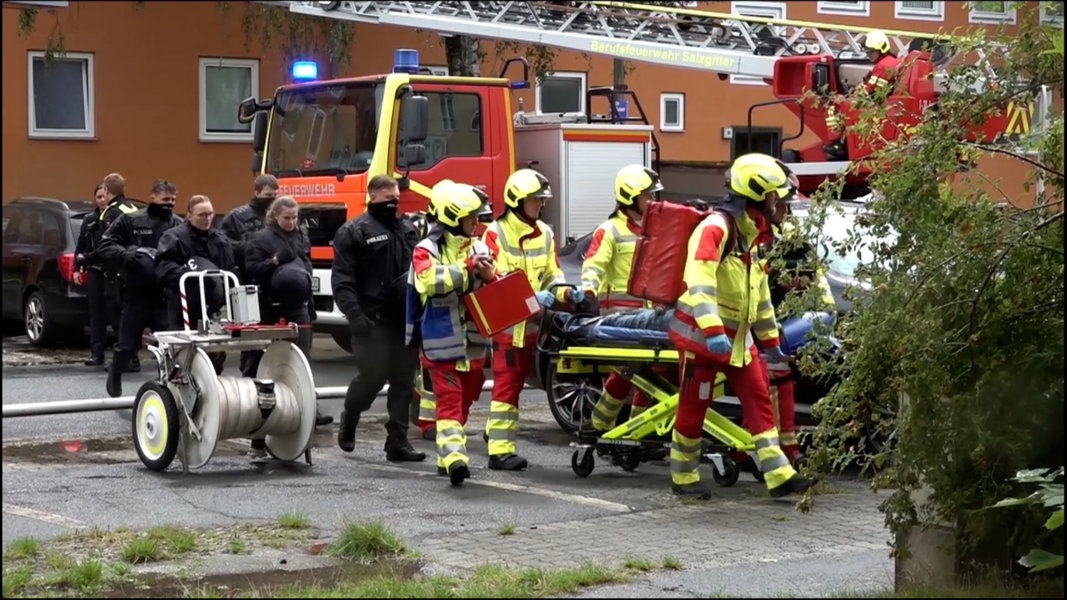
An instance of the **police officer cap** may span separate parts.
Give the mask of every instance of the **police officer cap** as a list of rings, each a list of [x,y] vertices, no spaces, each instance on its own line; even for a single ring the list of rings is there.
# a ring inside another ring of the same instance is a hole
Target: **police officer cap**
[[[297,264],[288,263],[276,268],[271,280],[271,300],[287,305],[297,305],[311,299],[312,292],[311,283],[311,276],[306,269]]]

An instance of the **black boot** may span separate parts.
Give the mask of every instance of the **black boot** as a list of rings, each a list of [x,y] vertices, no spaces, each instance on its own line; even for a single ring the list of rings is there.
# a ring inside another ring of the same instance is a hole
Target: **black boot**
[[[711,491],[699,482],[695,483],[682,485],[676,484],[672,484],[672,492],[678,496],[700,500],[706,500],[711,498]]]
[[[436,441],[436,425],[430,428],[421,432],[421,436],[423,440],[430,441]]]
[[[104,365],[104,359],[102,355],[92,355],[89,359],[85,360],[83,364],[86,366],[100,366]]]
[[[117,355],[113,359],[108,369],[108,374],[106,384],[106,389],[109,396],[114,398],[122,396],[122,375],[128,368],[129,363],[127,358]]]
[[[769,490],[770,494],[773,498],[782,498],[791,494],[803,494],[815,484],[812,480],[797,474],[781,485]]]
[[[355,447],[355,431],[358,424],[359,418],[358,414],[348,418],[346,411],[342,411],[340,417],[340,422],[338,432],[338,447],[345,452],[352,452]]]
[[[316,419],[316,426],[323,426],[331,424],[334,420],[332,416],[327,415],[317,412]]]
[[[492,470],[520,471],[528,468],[528,463],[526,459],[515,454],[508,454],[504,455],[496,455],[490,456],[488,466]]]
[[[135,356],[128,363],[124,371],[128,373],[135,373],[141,371],[141,367],[140,363],[139,358]]]
[[[425,453],[416,451],[406,439],[402,442],[396,443],[386,449],[386,457],[389,462],[422,462],[426,457]]]
[[[469,468],[466,464],[456,461],[447,470],[451,485],[456,487],[461,486],[464,481],[470,478],[470,473]]]

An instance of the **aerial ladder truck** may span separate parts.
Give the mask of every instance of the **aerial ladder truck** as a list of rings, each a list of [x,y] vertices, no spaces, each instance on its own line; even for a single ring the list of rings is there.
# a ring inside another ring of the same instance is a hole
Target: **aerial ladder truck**
[[[644,116],[620,116],[610,87],[591,91],[608,93],[611,133],[599,129],[587,104],[586,124],[563,124],[547,139],[536,120],[512,109],[511,90],[529,86],[529,68],[523,59],[509,59],[499,77],[455,77],[434,75],[418,65],[414,51],[397,51],[393,74],[317,81],[314,64],[295,64],[293,76],[304,81],[280,87],[270,100],[247,99],[239,108],[239,119],[253,123],[254,170],[278,176],[282,193],[297,197],[311,241],[318,329],[331,332],[342,347],[347,343],[347,322],[334,306],[329,278],[333,235],[339,226],[363,211],[368,179],[383,172],[397,177],[402,187],[401,211],[425,211],[430,188],[446,177],[484,188],[496,204],[511,170],[548,145],[560,147],[555,168],[553,185],[565,208],[553,223],[560,239],[581,235],[613,206],[610,183],[617,168],[627,162],[654,163],[655,135]],[[847,167],[873,150],[854,134],[846,136],[850,161],[828,161],[822,148],[833,136],[825,126],[825,109],[809,99],[808,89],[842,94],[861,82],[871,68],[861,43],[869,28],[835,26],[621,2],[442,2],[438,1],[326,2],[284,2],[293,13],[372,24],[388,24],[428,31],[549,46],[712,73],[724,79],[732,74],[762,77],[772,88],[776,103],[787,107],[821,142],[781,155],[799,176],[802,192],[812,191],[826,178],[843,174],[853,195],[865,194],[868,169]],[[905,127],[919,121],[923,110],[937,99],[946,65],[956,58],[932,45],[933,35],[885,30],[898,55],[907,57],[908,70],[898,78],[898,91],[887,99],[903,107],[881,132],[885,139],[894,140]],[[987,120],[972,136],[989,141],[1005,130],[1013,114]],[[567,151],[567,144],[601,143],[593,154],[603,160],[579,165],[572,156],[592,153]],[[515,65],[523,69],[520,79],[504,77]],[[569,196],[581,197],[581,202],[568,203]]]

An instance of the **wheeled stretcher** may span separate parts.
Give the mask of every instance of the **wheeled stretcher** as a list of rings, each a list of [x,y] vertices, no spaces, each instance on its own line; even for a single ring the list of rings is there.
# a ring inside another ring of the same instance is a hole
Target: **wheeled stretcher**
[[[563,375],[603,375],[618,373],[647,395],[651,402],[646,410],[593,439],[583,439],[570,445],[575,448],[570,465],[577,476],[586,477],[594,470],[596,456],[607,457],[627,471],[634,471],[641,463],[663,455],[669,448],[679,401],[678,374],[680,358],[666,334],[670,313],[647,309],[602,316],[545,311],[538,348],[554,361],[556,373]],[[751,434],[713,409],[709,409],[704,420],[705,442],[703,456],[713,465],[713,478],[720,485],[729,486],[735,484],[742,469],[733,457],[740,453],[756,455]],[[720,374],[716,383],[715,398],[724,394],[725,375]],[[747,465],[756,465],[759,461],[742,461]],[[760,478],[758,471],[752,474]]]

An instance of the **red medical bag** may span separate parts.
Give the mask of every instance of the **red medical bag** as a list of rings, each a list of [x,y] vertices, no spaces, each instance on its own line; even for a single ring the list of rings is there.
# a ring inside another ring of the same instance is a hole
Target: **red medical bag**
[[[539,313],[541,308],[534,291],[525,273],[518,269],[464,296],[464,300],[470,315],[482,335],[488,338]]]
[[[688,206],[664,201],[649,204],[643,219],[642,232],[636,244],[628,287],[629,294],[660,304],[674,304],[685,289],[683,277],[688,251],[688,244],[691,234],[708,213]]]

